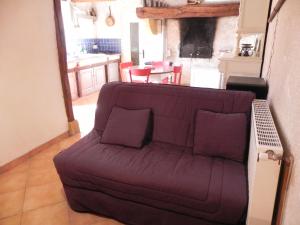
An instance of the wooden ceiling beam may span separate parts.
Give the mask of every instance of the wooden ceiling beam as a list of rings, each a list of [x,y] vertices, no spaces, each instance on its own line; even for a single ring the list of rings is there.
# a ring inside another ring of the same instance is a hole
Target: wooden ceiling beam
[[[216,17],[239,16],[239,3],[231,3],[227,4],[207,4],[193,5],[189,5],[178,7],[165,7],[161,8],[157,7],[141,7],[136,9],[137,16],[140,18],[159,19],[171,19],[182,18],[205,17]]]

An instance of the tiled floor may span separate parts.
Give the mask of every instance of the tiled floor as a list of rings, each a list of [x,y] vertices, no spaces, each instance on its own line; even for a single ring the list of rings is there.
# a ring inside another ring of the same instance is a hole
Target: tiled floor
[[[94,119],[96,107],[97,100],[98,98],[99,92],[98,92],[82,97],[72,102],[75,119],[79,122],[79,124],[80,130],[82,134],[86,134],[93,128],[94,124]]]
[[[62,150],[78,140],[81,136],[77,135],[66,139],[58,143],[53,145],[16,167],[7,172],[0,174],[0,225],[121,225],[121,223],[110,219],[89,214],[84,214],[75,212],[68,206],[60,180],[57,174],[52,160],[55,155]]]

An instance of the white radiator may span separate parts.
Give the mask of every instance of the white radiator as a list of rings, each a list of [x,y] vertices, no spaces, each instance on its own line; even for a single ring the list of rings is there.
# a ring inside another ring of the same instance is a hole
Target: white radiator
[[[252,110],[251,133],[249,153],[248,166],[249,190],[249,200],[247,220],[247,225],[271,225],[277,188],[283,151],[283,149],[277,132],[267,101],[263,100],[255,100],[252,105]]]

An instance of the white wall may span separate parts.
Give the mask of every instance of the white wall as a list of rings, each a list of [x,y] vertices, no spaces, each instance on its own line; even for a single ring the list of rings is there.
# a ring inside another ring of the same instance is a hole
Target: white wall
[[[83,3],[76,3],[75,6],[85,11],[87,11],[92,7],[96,9],[97,13],[97,19],[94,24],[91,19],[79,19],[80,28],[68,29],[70,34],[65,36],[69,37],[73,37],[73,39],[96,38],[117,38],[122,39],[122,61],[131,61],[130,42],[130,22],[139,22],[144,21],[137,18],[136,13],[136,7],[141,6],[142,0],[130,0],[130,2],[123,0],[116,0],[111,2],[103,1],[105,2]],[[105,21],[109,13],[109,4],[111,7],[112,15],[115,19],[115,23],[112,27],[107,26]],[[65,9],[69,3],[65,2]],[[65,15],[65,19],[71,15]],[[73,26],[70,22],[67,26]],[[72,38],[68,38],[69,41],[72,41]]]
[[[141,5],[141,0],[130,0],[130,4],[128,4],[128,1],[122,0],[117,0],[117,2],[120,2],[122,11],[119,18],[122,22],[122,31],[121,29],[122,37],[121,36],[122,40],[121,46],[122,50],[122,61],[130,61],[131,59],[131,53],[130,34],[130,23],[135,22],[141,23],[141,21],[136,15],[136,7],[140,7]]]
[[[54,21],[53,0],[1,0],[0,15],[0,26],[1,30],[0,47],[0,151],[0,166],[24,154],[34,148],[67,131],[67,119],[64,106],[62,88],[60,80]]]
[[[118,0],[109,2],[107,1],[91,3],[93,2],[86,2],[70,3],[84,12],[88,12],[93,7],[96,11],[97,15],[97,19],[93,23],[93,20],[89,18],[85,18],[81,17],[78,18],[79,26],[72,31],[73,35],[76,39],[93,38],[122,38],[122,26],[123,22],[122,18],[123,14],[126,14],[126,10],[123,9],[124,5],[122,0]],[[111,11],[112,15],[115,19],[115,24],[109,28],[106,23],[106,19],[109,15],[109,6],[111,7]],[[66,8],[63,12],[64,16],[64,21],[67,21],[67,19],[71,19],[71,15],[69,14],[67,5],[71,4],[68,2],[63,2],[63,6]],[[70,23],[69,26],[75,26]],[[132,5],[132,3],[130,4],[127,3],[127,5]]]
[[[270,25],[266,49],[266,54],[263,72],[264,77],[268,80],[270,88],[268,98],[279,129],[281,138],[283,142],[285,149],[291,151],[295,158],[295,165],[291,179],[286,205],[284,212],[284,225],[296,225],[300,224],[300,216],[299,212],[300,206],[300,143],[299,139],[300,137],[300,66],[299,62],[300,54],[300,4],[299,0],[287,0],[277,16]],[[277,0],[273,0],[273,6],[276,4]]]
[[[123,20],[122,15],[127,11],[122,9],[123,5],[120,1],[114,1],[110,2],[99,2],[96,4],[98,15],[98,16],[97,20],[95,24],[96,26],[97,38],[122,38],[122,25],[123,23],[122,18]],[[106,18],[109,16],[109,6],[111,7],[111,11],[112,15],[115,19],[115,24],[112,26],[107,26],[106,22]]]

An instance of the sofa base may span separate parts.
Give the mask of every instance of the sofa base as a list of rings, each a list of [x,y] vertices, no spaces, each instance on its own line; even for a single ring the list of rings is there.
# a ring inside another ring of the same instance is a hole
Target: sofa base
[[[112,196],[99,192],[86,190],[77,188],[74,188],[64,185],[64,188],[67,198],[69,204],[72,209],[79,212],[88,212],[108,217],[113,218],[123,223],[130,225],[225,225],[218,223],[210,222],[197,218],[153,207],[130,201],[122,199],[116,198]]]

